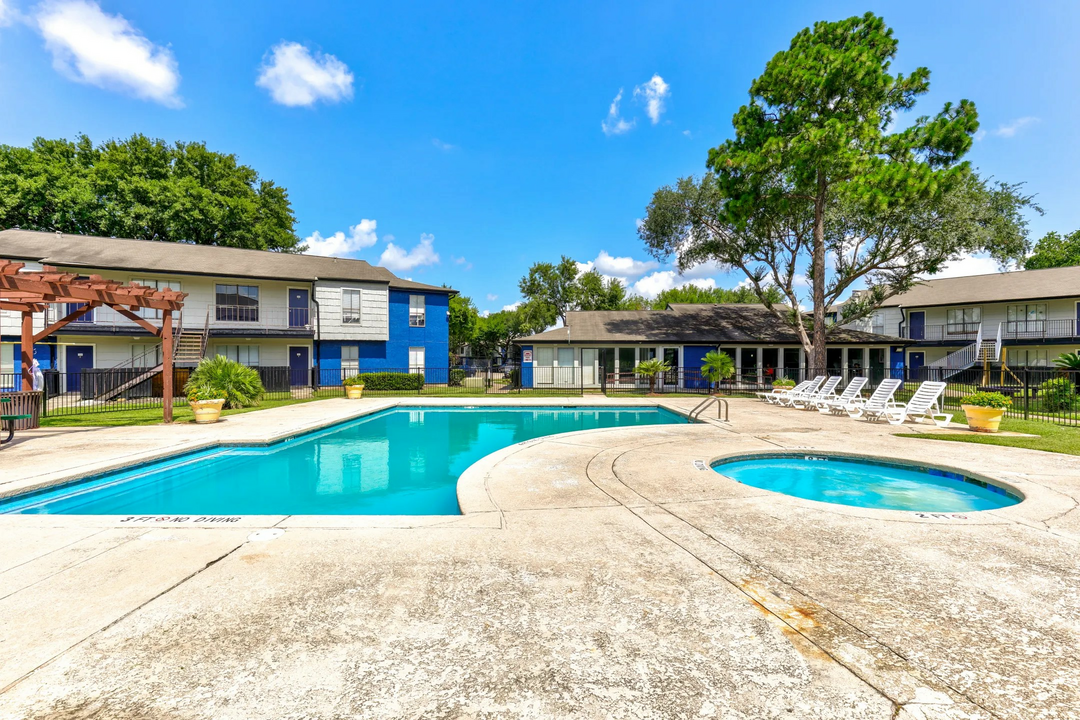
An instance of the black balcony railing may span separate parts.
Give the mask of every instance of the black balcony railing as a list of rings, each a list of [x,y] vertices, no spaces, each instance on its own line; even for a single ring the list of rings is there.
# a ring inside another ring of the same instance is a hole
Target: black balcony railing
[[[958,323],[952,324],[912,326],[906,325],[901,325],[900,338],[930,342],[944,342],[948,341],[967,342],[973,342],[976,338],[981,323]],[[984,338],[987,333],[984,329]]]

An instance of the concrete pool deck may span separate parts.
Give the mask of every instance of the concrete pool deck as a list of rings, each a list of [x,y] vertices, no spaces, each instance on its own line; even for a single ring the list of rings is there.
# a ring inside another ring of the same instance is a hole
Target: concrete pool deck
[[[711,717],[770,718],[1080,718],[1080,512],[1080,458],[1018,449],[901,437],[919,428],[870,424],[735,400],[730,423],[607,429],[535,439],[495,453],[472,466],[459,482],[462,517],[250,517],[229,523],[77,516],[0,516],[0,718]],[[998,479],[1026,496],[1018,506],[965,515],[866,510],[806,501],[739,485],[693,461],[778,449],[857,453],[937,464]],[[234,416],[218,426],[59,429],[24,433],[0,455],[0,495],[218,441],[262,442],[399,403],[395,400],[325,401]],[[498,401],[503,405],[651,404],[651,399],[526,398]],[[423,398],[419,405],[480,405],[476,400]],[[697,399],[677,397],[659,404],[686,411]]]

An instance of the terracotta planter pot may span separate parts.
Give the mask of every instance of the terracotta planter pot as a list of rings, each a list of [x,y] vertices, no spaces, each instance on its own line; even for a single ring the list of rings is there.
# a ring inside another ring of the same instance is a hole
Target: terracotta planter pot
[[[349,386],[344,386],[345,388],[347,398],[352,399],[361,399],[364,387],[364,385],[353,385]]]
[[[215,400],[210,400],[190,401],[189,404],[193,411],[195,416],[195,422],[200,424],[215,423],[220,419],[220,414],[225,401],[224,399],[217,399]]]
[[[970,405],[961,405],[965,412],[970,429],[979,432],[995,433],[999,431],[999,426],[1005,412],[1004,408],[994,408]]]

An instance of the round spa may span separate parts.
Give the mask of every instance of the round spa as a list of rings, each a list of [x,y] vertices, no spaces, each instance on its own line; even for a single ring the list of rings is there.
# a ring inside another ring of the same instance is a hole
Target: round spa
[[[713,463],[713,469],[724,476],[746,485],[810,500],[867,508],[927,512],[966,512],[995,509],[1013,505],[1024,499],[1013,491],[985,480],[938,468],[879,459],[835,455],[767,454],[726,459]]]

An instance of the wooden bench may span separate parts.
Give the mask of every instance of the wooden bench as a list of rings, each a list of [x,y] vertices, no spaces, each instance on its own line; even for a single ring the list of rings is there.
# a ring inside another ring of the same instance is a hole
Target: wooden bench
[[[0,414],[0,428],[7,431],[7,437],[0,440],[0,444],[6,444],[12,441],[15,430],[15,421],[32,418],[33,414]],[[0,406],[11,403],[11,398],[0,398]]]

